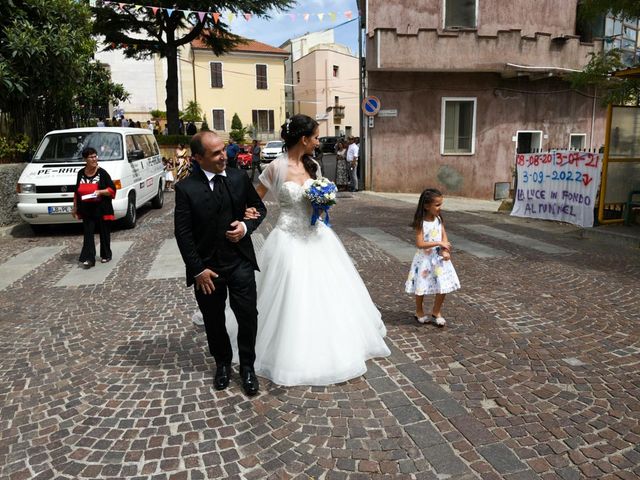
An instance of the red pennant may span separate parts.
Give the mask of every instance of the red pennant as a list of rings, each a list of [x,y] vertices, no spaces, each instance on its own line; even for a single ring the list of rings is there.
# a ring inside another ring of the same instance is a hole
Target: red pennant
[[[159,7],[151,7],[154,15],[157,15],[157,13],[159,9]]]
[[[213,17],[215,23],[217,24],[219,20],[220,14],[221,13],[215,12],[211,14]]]
[[[344,14],[347,19],[351,19],[353,14],[352,15],[352,11],[348,10],[350,11],[345,11]]]
[[[121,10],[125,10],[125,4],[123,3],[119,3],[119,6]]]
[[[252,14],[250,13],[244,13],[244,17],[246,21],[249,21],[251,18]]]

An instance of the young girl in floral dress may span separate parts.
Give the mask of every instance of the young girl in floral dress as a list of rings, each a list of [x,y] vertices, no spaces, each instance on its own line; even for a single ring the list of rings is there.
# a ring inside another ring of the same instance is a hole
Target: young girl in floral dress
[[[444,199],[442,193],[438,190],[429,188],[423,191],[420,197],[412,225],[416,233],[416,246],[418,250],[414,257],[405,287],[405,292],[414,294],[416,303],[415,318],[420,324],[430,322],[440,327],[446,326],[446,321],[442,315],[441,310],[446,294],[459,289],[460,285],[459,279],[451,262],[451,245],[448,240],[440,212]],[[426,294],[436,294],[431,315],[424,314],[423,299]]]

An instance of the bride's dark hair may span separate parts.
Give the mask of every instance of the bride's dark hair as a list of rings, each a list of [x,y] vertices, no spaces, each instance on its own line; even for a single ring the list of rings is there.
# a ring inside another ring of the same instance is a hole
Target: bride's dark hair
[[[312,136],[319,123],[307,115],[302,114],[298,114],[289,118],[281,127],[281,137],[284,141],[284,145],[283,150],[286,151],[297,144],[302,137],[308,137]],[[316,174],[318,167],[316,163],[311,156],[304,154],[302,160],[304,168],[312,179],[316,179]]]

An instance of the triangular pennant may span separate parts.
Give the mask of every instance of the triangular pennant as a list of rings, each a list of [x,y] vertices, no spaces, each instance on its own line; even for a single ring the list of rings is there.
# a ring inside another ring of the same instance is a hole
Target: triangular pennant
[[[296,19],[296,14],[293,13],[289,14],[289,15],[292,21],[295,21]]]
[[[207,15],[206,12],[198,12],[198,17],[201,23],[203,23],[206,16]]]
[[[317,16],[320,22],[321,21],[322,21],[324,17],[324,13],[318,13]]]
[[[214,21],[214,23],[217,24],[219,20],[220,16],[220,13],[216,12],[212,13],[212,14]]]
[[[250,13],[244,13],[244,17],[246,21],[249,21],[251,18],[252,14]]]
[[[335,12],[329,12],[329,15],[328,13],[331,22],[335,22],[337,17],[337,13]]]
[[[229,12],[227,15],[227,19],[231,24],[234,20],[236,15],[232,12]]]
[[[166,8],[168,9],[165,9],[167,13],[167,16],[170,17],[171,17],[174,11],[174,9]]]
[[[304,20],[307,21],[309,20],[310,14],[308,13],[304,13],[303,16]]]
[[[184,10],[183,12],[184,18],[188,20],[190,15],[192,12],[189,10]]]
[[[120,9],[123,10],[125,10],[125,5],[124,3],[120,3],[118,4]]]
[[[96,0],[90,0],[89,4],[91,8],[92,7],[96,7]]]
[[[153,14],[156,15],[157,15],[157,13],[159,9],[159,7],[151,7],[152,9]]]
[[[344,15],[347,19],[351,19],[353,14],[352,11],[348,10],[350,11],[346,11],[345,10]]]

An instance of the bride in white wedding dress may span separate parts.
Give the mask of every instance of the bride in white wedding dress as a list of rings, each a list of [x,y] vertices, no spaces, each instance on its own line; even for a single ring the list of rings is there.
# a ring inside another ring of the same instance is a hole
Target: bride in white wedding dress
[[[318,144],[318,123],[306,115],[294,115],[283,125],[281,134],[285,144],[285,152],[264,169],[256,189],[261,197],[276,201],[280,208],[280,215],[257,257],[260,270],[256,275],[258,320],[255,372],[279,385],[328,385],[346,381],[366,373],[366,360],[391,354],[384,341],[386,329],[368,291],[341,242],[332,229],[320,221],[311,226],[312,205],[303,193],[313,179],[320,176],[319,165],[310,156]],[[234,337],[238,325],[228,307],[225,313],[229,335]],[[246,215],[256,215],[248,210]]]

